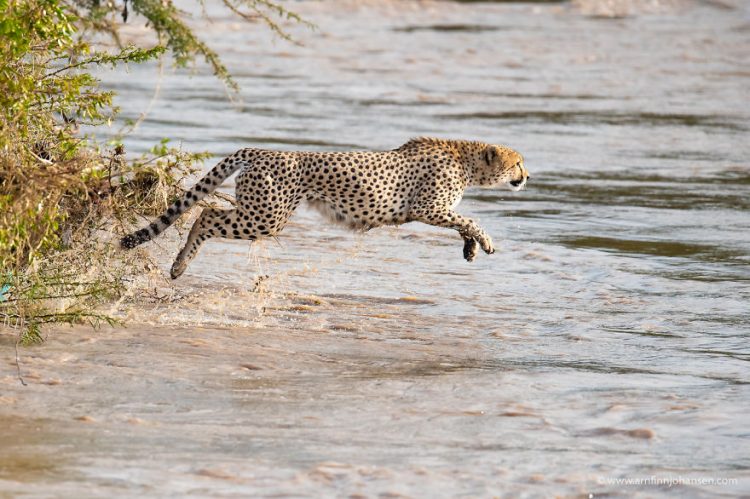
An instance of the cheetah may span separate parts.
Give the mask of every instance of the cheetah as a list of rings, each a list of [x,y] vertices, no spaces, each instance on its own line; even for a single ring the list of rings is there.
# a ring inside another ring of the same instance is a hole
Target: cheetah
[[[254,240],[279,234],[296,208],[303,200],[332,220],[356,230],[366,231],[384,225],[398,225],[414,221],[456,230],[464,241],[463,256],[469,263],[475,259],[479,246],[487,255],[495,252],[490,236],[474,221],[454,211],[468,186],[507,187],[514,191],[523,190],[529,177],[521,155],[508,147],[472,141],[416,138],[393,150],[380,152],[286,152],[248,148],[239,150],[221,161],[202,179],[149,225],[122,238],[120,247],[130,249],[154,238],[175,222],[179,216],[215,190],[230,175],[240,169],[236,182],[236,209],[205,208],[193,226],[171,269],[171,277],[175,279],[182,275],[205,241],[213,237]]]

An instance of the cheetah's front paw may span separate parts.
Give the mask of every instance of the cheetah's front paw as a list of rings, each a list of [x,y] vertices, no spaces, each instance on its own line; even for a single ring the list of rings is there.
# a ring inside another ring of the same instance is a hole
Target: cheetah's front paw
[[[467,262],[472,262],[475,258],[478,252],[479,245],[477,241],[473,238],[469,238],[464,240],[463,255]]]
[[[482,235],[478,240],[478,242],[482,249],[486,254],[493,254],[495,251],[492,241],[490,237],[486,235]]]

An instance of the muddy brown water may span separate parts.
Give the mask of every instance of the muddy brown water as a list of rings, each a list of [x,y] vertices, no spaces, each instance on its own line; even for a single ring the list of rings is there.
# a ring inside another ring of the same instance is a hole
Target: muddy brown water
[[[96,331],[81,327],[52,330],[45,345],[20,351],[26,388],[16,381],[11,333],[3,333],[0,403],[0,491],[9,496],[412,496],[734,496],[750,492],[749,382],[750,222],[750,7],[742,1],[683,1],[661,2],[484,3],[300,2],[289,5],[319,27],[288,27],[303,46],[291,45],[215,10],[201,33],[218,50],[242,87],[242,104],[231,104],[211,76],[167,71],[149,117],[125,143],[131,153],[143,151],[165,136],[221,157],[242,146],[312,150],[389,149],[419,134],[508,144],[524,153],[532,178],[525,192],[473,191],[458,210],[481,221],[500,251],[468,264],[461,259],[461,242],[452,232],[414,224],[357,235],[327,224],[303,207],[278,240],[255,244],[212,241],[175,286],[156,277],[153,289],[113,308],[130,326]],[[148,107],[157,78],[155,68],[135,66],[127,73],[102,74],[105,84],[117,91],[126,119]],[[179,245],[175,230],[147,248],[160,261],[163,276]],[[615,483],[617,479],[650,480],[639,484]]]

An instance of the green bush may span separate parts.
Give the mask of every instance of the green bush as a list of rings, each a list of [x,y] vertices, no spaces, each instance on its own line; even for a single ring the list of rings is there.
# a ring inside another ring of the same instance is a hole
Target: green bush
[[[122,254],[97,235],[104,229],[120,231],[138,215],[153,215],[163,210],[180,192],[180,183],[206,155],[186,153],[168,146],[166,139],[148,154],[135,160],[127,160],[120,145],[110,149],[78,133],[79,126],[108,124],[116,112],[112,93],[101,89],[91,71],[97,67],[148,61],[170,50],[177,65],[184,65],[203,55],[219,79],[235,90],[236,86],[216,54],[187,27],[180,12],[169,2],[158,0],[133,0],[120,4],[90,0],[0,0],[0,316],[6,325],[20,327],[25,341],[40,340],[40,325],[51,322],[112,321],[97,311],[97,305],[113,298],[123,290],[123,279],[129,268]],[[135,12],[143,16],[158,35],[159,45],[147,48],[120,45],[116,16],[128,17],[128,3]],[[280,29],[269,17],[268,10],[294,19],[294,15],[270,2],[221,0],[233,11],[247,17],[240,9],[244,4],[280,33]],[[108,32],[119,46],[113,53],[96,49],[86,40],[94,32]]]

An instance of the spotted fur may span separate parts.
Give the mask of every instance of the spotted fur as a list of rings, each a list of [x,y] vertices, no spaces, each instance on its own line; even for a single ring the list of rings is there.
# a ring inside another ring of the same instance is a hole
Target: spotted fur
[[[464,240],[464,257],[468,262],[474,259],[480,246],[488,255],[494,252],[491,237],[473,221],[454,212],[466,188],[472,186],[491,187],[506,186],[513,190],[521,190],[529,177],[520,154],[510,148],[478,142],[417,138],[394,150],[381,152],[285,152],[243,148],[221,161],[191,189],[148,226],[122,238],[121,247],[129,249],[150,240],[160,234],[182,214],[214,190],[235,171],[240,170],[236,182],[236,208],[229,210],[206,208],[194,224],[171,269],[172,278],[179,277],[207,239],[214,237],[253,240],[278,234],[301,201],[305,200],[332,220],[362,231],[385,225],[398,225],[413,221],[456,230]]]

